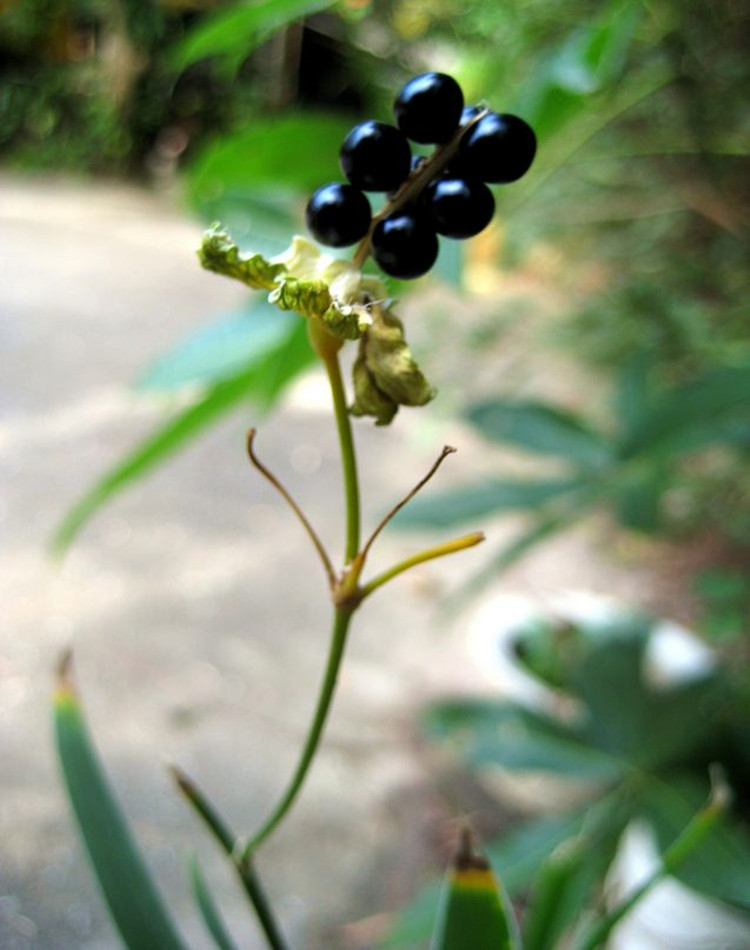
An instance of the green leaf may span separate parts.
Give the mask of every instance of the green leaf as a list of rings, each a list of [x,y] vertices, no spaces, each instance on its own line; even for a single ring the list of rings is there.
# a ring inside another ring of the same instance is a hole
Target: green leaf
[[[517,928],[512,909],[489,863],[484,857],[473,853],[469,836],[466,832],[464,841],[446,877],[438,908],[437,917],[430,946],[431,950],[519,950]]]
[[[655,397],[645,415],[633,422],[622,437],[619,452],[621,458],[627,458],[646,453],[665,455],[691,451],[726,437],[724,426],[729,426],[730,434],[736,426],[740,433],[750,420],[750,365],[720,367],[707,371],[689,383]]]
[[[253,362],[264,358],[285,342],[296,327],[299,317],[281,312],[262,296],[256,296],[247,308],[238,313],[231,314],[195,332],[175,345],[171,350],[148,366],[137,383],[137,389],[147,391],[176,391],[188,384],[218,382],[233,376]]]
[[[334,0],[253,0],[253,2],[236,3],[200,21],[188,34],[169,51],[168,61],[172,68],[181,70],[193,63],[210,56],[227,56],[236,68],[256,47],[273,33],[291,22],[333,5]]]
[[[307,340],[305,321],[299,319],[296,326],[282,343],[252,367],[215,385],[194,404],[160,427],[107,473],[69,510],[53,539],[53,549],[59,554],[63,553],[84,525],[103,505],[187,444],[221,416],[233,409],[242,401],[253,396],[261,407],[267,408],[300,370],[315,358]]]
[[[662,769],[690,758],[700,752],[716,730],[726,685],[720,671],[707,672],[701,677],[660,688],[652,687],[644,677],[644,656],[651,624],[648,619],[618,619],[606,637],[594,640],[578,665],[571,669],[567,687],[586,705],[587,717],[581,732],[593,746],[649,770]]]
[[[586,905],[598,877],[605,869],[610,857],[607,853],[603,863],[601,849],[597,848],[592,855],[591,843],[580,837],[566,840],[553,851],[543,865],[534,884],[524,922],[524,950],[554,950],[566,930],[580,917],[582,910]]]
[[[576,946],[578,950],[598,950],[605,945],[613,930],[640,902],[659,883],[667,876],[677,874],[689,858],[703,858],[705,845],[720,828],[726,818],[730,795],[729,789],[719,778],[706,803],[685,822],[662,850],[660,864],[636,888],[632,890],[612,909],[599,919]]]
[[[237,950],[236,945],[232,939],[206,883],[197,860],[194,855],[190,865],[190,877],[197,904],[207,929],[219,950]]]
[[[508,834],[488,845],[487,852],[493,866],[501,872],[505,886],[510,894],[514,896],[529,886],[550,854],[565,841],[580,834],[589,815],[589,809],[539,817],[521,822]]]
[[[594,118],[605,124],[599,113],[604,106],[593,97],[620,92],[615,82],[622,68],[642,13],[642,6],[633,0],[616,0],[605,5],[596,19],[578,27],[558,44],[554,53],[547,53],[530,76],[524,94],[521,113],[531,121],[542,143],[580,116],[591,122]]]
[[[461,699],[434,704],[428,711],[423,721],[425,731],[430,738],[448,742],[472,768],[494,766],[510,770],[547,771],[581,780],[599,783],[617,778],[622,770],[622,762],[589,745],[572,729],[549,717],[515,704],[479,699]]]
[[[464,248],[463,241],[453,240],[446,240],[441,243],[439,256],[432,271],[432,277],[443,281],[451,287],[460,292],[463,290]]]
[[[215,207],[217,201],[231,193],[233,198],[244,193],[264,193],[266,201],[283,196],[306,194],[325,182],[339,178],[337,159],[340,143],[350,129],[350,123],[337,117],[319,113],[293,113],[277,118],[264,119],[257,117],[245,127],[208,145],[194,162],[190,171],[188,194],[190,202],[197,207],[209,205]]]
[[[614,488],[614,501],[619,522],[629,529],[646,533],[655,533],[661,525],[661,504],[663,496],[670,486],[670,475],[668,467],[660,461],[655,464],[634,471],[627,471]]]
[[[515,895],[525,888],[549,854],[566,839],[579,833],[584,823],[584,813],[548,816],[523,822],[501,840],[491,843],[486,850],[492,864],[502,875],[503,882],[509,894]],[[423,886],[409,903],[396,917],[382,945],[390,950],[423,946],[429,938],[436,915],[442,889],[439,882],[433,881]]]
[[[79,700],[71,683],[68,660],[61,667],[61,674],[54,704],[54,720],[57,749],[69,798],[97,879],[115,924],[129,950],[184,950],[185,946],[166,910],[131,833],[124,816],[112,792],[90,739]]]
[[[495,442],[509,443],[539,454],[554,456],[587,468],[599,468],[612,461],[612,448],[604,437],[590,428],[577,416],[562,411],[551,405],[534,401],[493,400],[471,406],[466,415],[468,420],[488,439]]]
[[[745,827],[726,818],[702,842],[696,853],[687,857],[676,870],[675,876],[685,884],[708,896],[750,913],[750,836]],[[690,822],[708,794],[708,781],[685,775],[680,777],[671,776],[669,782],[652,781],[645,784],[636,806],[639,813],[648,820],[655,832],[660,850],[666,850]]]
[[[454,604],[460,604],[487,584],[497,579],[500,574],[522,558],[539,543],[566,529],[583,515],[584,511],[598,500],[602,489],[602,483],[582,483],[580,491],[563,500],[565,505],[561,505],[550,513],[543,512],[533,519],[528,528],[494,554],[486,568],[469,581],[458,593],[454,599]]]
[[[400,529],[445,528],[470,520],[513,511],[536,510],[550,501],[576,489],[583,485],[581,479],[493,479],[436,494],[416,498],[393,519],[393,524]]]

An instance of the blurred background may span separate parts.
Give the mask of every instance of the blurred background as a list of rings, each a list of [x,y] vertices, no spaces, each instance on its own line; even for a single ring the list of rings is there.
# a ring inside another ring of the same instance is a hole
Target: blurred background
[[[194,253],[205,225],[220,219],[243,247],[276,254],[303,228],[305,203],[316,186],[340,178],[337,149],[351,125],[370,117],[392,122],[392,102],[403,81],[430,68],[451,73],[472,101],[524,117],[538,133],[538,158],[522,182],[494,189],[499,211],[491,228],[470,242],[442,241],[439,262],[428,279],[392,285],[413,351],[440,395],[427,409],[402,411],[389,430],[357,420],[366,511],[372,523],[422,475],[445,442],[461,450],[381,542],[380,566],[466,529],[484,528],[487,544],[453,561],[422,567],[367,605],[358,619],[326,747],[292,818],[264,853],[270,891],[298,947],[423,946],[439,874],[460,815],[472,815],[523,908],[524,888],[547,850],[581,829],[574,818],[637,770],[646,789],[601,819],[601,862],[580,886],[595,904],[613,862],[631,820],[645,819],[659,850],[706,791],[708,762],[720,761],[736,792],[731,828],[683,876],[729,916],[708,926],[719,947],[747,948],[750,868],[746,805],[750,799],[750,474],[750,328],[748,271],[750,12],[732,0],[502,3],[459,0],[271,0],[214,3],[144,0],[6,0],[0,3],[0,335],[2,347],[3,598],[6,623],[0,637],[1,791],[0,946],[9,950],[118,947],[70,822],[48,732],[48,698],[56,655],[72,643],[93,731],[148,857],[193,947],[209,946],[183,875],[185,854],[198,849],[241,946],[262,946],[230,876],[165,777],[164,762],[178,761],[218,798],[236,825],[250,831],[273,801],[295,760],[325,652],[329,605],[294,522],[243,458],[244,430],[257,424],[260,455],[288,484],[334,550],[342,541],[339,471],[325,381],[312,364],[300,321],[282,317],[239,286],[200,271]],[[573,696],[603,728],[566,737],[563,757],[528,708],[556,715]],[[687,935],[658,935],[666,913],[612,944],[624,950],[692,946]],[[590,768],[592,747],[622,765],[615,776]],[[514,716],[516,747],[497,717]]]

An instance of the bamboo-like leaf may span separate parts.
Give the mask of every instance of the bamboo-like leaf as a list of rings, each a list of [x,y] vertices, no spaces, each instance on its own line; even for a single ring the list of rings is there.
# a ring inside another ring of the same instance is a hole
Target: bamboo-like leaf
[[[418,498],[394,518],[393,525],[400,529],[435,529],[448,527],[478,518],[519,511],[537,511],[551,501],[585,487],[585,482],[577,478],[532,479],[507,478],[488,480]]]
[[[677,454],[701,448],[725,436],[725,426],[745,427],[750,417],[750,363],[716,367],[708,370],[688,383],[670,390],[653,399],[644,416],[635,420],[622,436],[619,451],[621,457],[625,459],[644,454]]]
[[[269,406],[292,378],[314,357],[307,341],[305,321],[298,320],[296,326],[281,344],[257,363],[242,372],[214,385],[198,401],[160,427],[110,470],[69,510],[53,539],[53,549],[58,554],[62,554],[89,519],[109,500],[185,445],[221,416],[233,409],[244,399],[254,397],[261,406]]]
[[[264,118],[257,117],[228,136],[212,141],[199,154],[191,166],[188,182],[188,198],[193,206],[215,213],[222,208],[216,204],[217,195],[230,195],[233,205],[245,192],[272,197],[280,193],[303,194],[336,175],[338,146],[349,128],[349,122],[330,113],[288,113],[281,117]]]
[[[557,457],[585,468],[599,468],[612,460],[613,450],[606,437],[588,426],[582,418],[549,404],[530,400],[496,399],[471,406],[467,413],[467,419],[490,441],[512,444],[531,452]]]
[[[725,817],[729,808],[729,789],[720,777],[714,776],[711,796],[706,804],[695,815],[669,847],[663,852],[660,864],[640,885],[594,925],[577,946],[577,950],[598,950],[605,945],[614,928],[647,896],[654,886],[676,871],[689,856],[700,849]]]
[[[246,58],[255,47],[272,33],[295,20],[332,5],[335,0],[257,0],[249,3],[235,3],[203,20],[171,49],[169,59],[173,68],[180,69],[209,56],[227,56],[237,64]]]
[[[265,294],[252,295],[246,307],[239,311],[224,315],[178,341],[172,348],[147,366],[136,383],[137,390],[145,392],[178,392],[189,385],[205,385],[214,384],[248,369],[269,355],[286,341],[299,322],[298,316],[281,312],[267,301]]]
[[[586,905],[588,894],[599,867],[595,867],[593,875],[589,870],[591,864],[590,843],[581,838],[574,838],[566,841],[555,850],[544,864],[535,882],[528,910],[524,919],[524,950],[554,950],[563,934]]]
[[[430,950],[520,950],[517,934],[517,927],[512,910],[488,861],[474,852],[468,831],[466,831],[455,859],[446,876]]]
[[[447,744],[471,767],[499,766],[510,771],[542,771],[571,776],[584,782],[599,783],[615,780],[622,773],[623,762],[586,742],[576,728],[517,704],[476,698],[442,700],[429,708],[423,718],[424,730],[430,738]]]
[[[190,877],[197,904],[207,929],[217,946],[221,950],[238,950],[223,920],[201,871],[196,857],[194,855],[190,865]]]
[[[69,656],[62,663],[54,704],[54,719],[57,749],[69,798],[97,879],[116,926],[129,950],[185,950],[185,945],[172,922],[133,838],[124,816],[111,790],[88,733],[79,699],[71,682]]]

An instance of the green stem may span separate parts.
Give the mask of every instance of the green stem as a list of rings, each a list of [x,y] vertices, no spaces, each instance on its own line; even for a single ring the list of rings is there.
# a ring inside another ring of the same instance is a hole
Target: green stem
[[[203,792],[178,768],[172,766],[171,771],[181,791],[200,816],[230,859],[245,892],[250,899],[271,950],[290,950],[282,934],[256,870],[251,860],[247,857],[237,858],[237,850],[238,838],[229,828]]]
[[[337,585],[339,595],[343,591],[354,592],[362,565],[358,561],[360,537],[360,501],[355,449],[338,355],[343,342],[333,337],[317,320],[309,320],[309,333],[311,345],[324,364],[330,383],[343,466],[346,501],[346,543],[345,566],[349,568]],[[242,862],[247,862],[255,851],[275,830],[289,812],[301,789],[318,748],[331,706],[344,653],[350,621],[358,602],[356,599],[348,604],[334,601],[335,608],[329,650],[324,675],[312,720],[295,770],[285,792],[261,827],[241,850]]]
[[[322,357],[328,376],[331,390],[342,459],[346,504],[346,537],[345,564],[349,565],[356,557],[359,551],[360,537],[360,506],[358,477],[352,430],[343,381],[337,352],[330,352]]]
[[[305,779],[318,747],[331,705],[345,648],[352,610],[338,607],[335,611],[329,651],[325,672],[312,722],[295,771],[285,793],[260,829],[245,846],[242,852],[242,860],[246,863],[261,843],[270,836],[285,817],[293,805]]]

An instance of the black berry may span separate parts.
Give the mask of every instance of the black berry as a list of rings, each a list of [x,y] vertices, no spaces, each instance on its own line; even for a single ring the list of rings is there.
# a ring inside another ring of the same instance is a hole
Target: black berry
[[[411,165],[411,150],[405,137],[396,127],[375,121],[367,121],[353,128],[345,139],[340,151],[340,165],[343,173],[353,185],[365,191],[393,191],[408,177]]]
[[[442,73],[430,72],[416,77],[408,82],[402,89],[395,101],[394,107],[397,123],[402,132],[411,140],[423,144],[437,144],[445,142],[452,136],[458,126],[464,102],[462,90],[454,78]]]
[[[434,264],[438,254],[438,240],[434,230],[424,218],[408,212],[397,212],[379,222],[372,235],[372,251],[375,260],[383,271],[393,277],[401,279],[413,279],[425,274]]]
[[[513,115],[488,113],[467,132],[461,143],[460,154],[463,166],[470,170],[471,174],[484,182],[501,184],[516,181],[530,168],[536,151],[536,138],[534,132],[525,121]]]
[[[489,188],[479,180],[456,178],[443,178],[433,183],[427,190],[428,205],[434,226],[439,233],[447,237],[459,239],[471,237],[481,232],[491,221],[495,208],[494,198]]]
[[[350,184],[340,183],[331,183],[318,188],[309,200],[306,211],[306,220],[308,228],[315,238],[323,244],[334,247],[344,247],[359,241],[367,233],[371,220],[371,208],[367,197]]]

